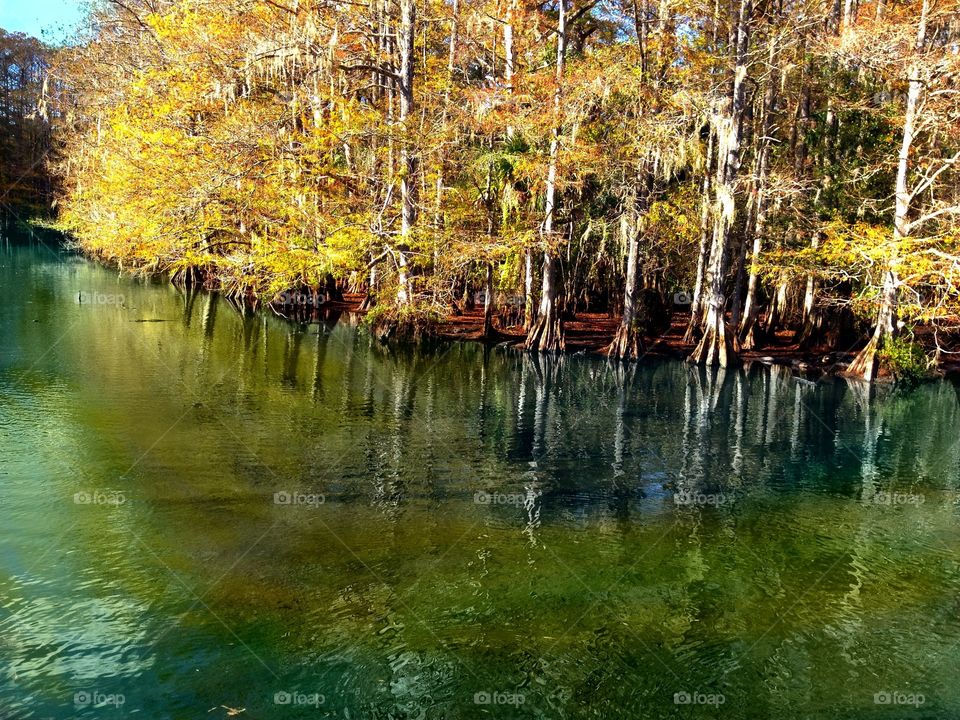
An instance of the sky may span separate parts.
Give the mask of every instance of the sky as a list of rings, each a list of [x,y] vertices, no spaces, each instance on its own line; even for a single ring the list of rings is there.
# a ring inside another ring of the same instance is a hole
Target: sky
[[[83,15],[83,0],[0,0],[0,28],[12,32],[22,32],[52,42],[61,41],[71,34]]]

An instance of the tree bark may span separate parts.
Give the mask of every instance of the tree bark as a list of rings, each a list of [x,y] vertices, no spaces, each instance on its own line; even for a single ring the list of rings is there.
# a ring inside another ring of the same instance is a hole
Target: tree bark
[[[797,337],[797,341],[800,347],[806,349],[816,346],[818,342],[823,318],[821,313],[817,306],[817,282],[813,273],[808,273],[804,298],[802,324],[801,329]],[[811,247],[817,250],[820,240],[819,234],[815,233],[811,241]]]
[[[514,23],[518,0],[509,0],[506,17],[504,24],[504,53],[505,57],[504,76],[504,81],[507,93],[511,100],[514,92],[514,88],[513,81],[515,70],[514,29]],[[506,129],[506,134],[508,139],[512,139],[514,135],[514,129],[512,125],[508,125]]]
[[[509,0],[504,28],[504,51],[505,57],[504,80],[508,96],[512,99],[514,91],[514,76],[516,68],[516,60],[514,40],[514,24],[518,7],[518,0]],[[536,311],[533,294],[534,280],[533,251],[527,247],[524,251],[524,316],[523,327],[525,332],[530,332],[536,317]],[[507,125],[506,130],[506,136],[508,140],[512,140],[516,131],[512,125]]]
[[[376,264],[374,261],[371,265],[369,273],[369,283],[367,292],[359,308],[362,311],[370,310],[376,303],[376,295],[377,271]]]
[[[483,333],[484,338],[489,340],[497,336],[493,323],[495,305],[494,300],[494,268],[493,263],[489,262],[486,264],[484,310]]]
[[[785,276],[781,275],[778,279],[775,288],[774,296],[770,300],[764,322],[764,331],[767,336],[773,336],[783,323],[784,318],[787,313],[789,283]]]
[[[843,15],[843,19],[842,30],[846,30],[852,27],[855,22],[856,10],[855,0],[845,0]]]
[[[451,90],[454,78],[455,60],[458,37],[458,0],[452,0],[451,13],[452,13],[448,55],[447,73],[441,122],[441,132],[446,136],[449,117]],[[441,144],[436,185],[434,225],[439,230],[443,224],[442,203],[443,199],[444,179],[446,164],[446,154],[443,146]]]

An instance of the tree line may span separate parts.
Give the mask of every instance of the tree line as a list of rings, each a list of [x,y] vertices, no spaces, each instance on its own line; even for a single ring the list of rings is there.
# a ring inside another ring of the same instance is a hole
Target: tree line
[[[607,354],[618,359],[641,358],[663,307],[689,299],[691,361],[730,366],[744,349],[763,347],[789,331],[802,349],[858,351],[847,371],[869,381],[893,367],[936,362],[956,348],[960,276],[960,2],[945,0],[404,0],[333,3],[323,0],[112,0],[95,5],[81,38],[53,54],[44,101],[51,104],[60,223],[91,253],[140,271],[169,271],[178,282],[206,284],[247,302],[270,302],[290,291],[338,287],[364,293],[371,323],[410,334],[428,329],[479,292],[487,338],[497,336],[497,324],[523,324],[529,351],[556,352],[566,347],[565,323],[586,310],[605,310],[621,319]]]
[[[49,49],[38,40],[20,33],[8,33],[0,28],[0,141],[0,216],[33,215],[46,213],[54,198],[54,186],[45,161],[51,142],[50,129],[44,101],[44,83],[47,77]]]

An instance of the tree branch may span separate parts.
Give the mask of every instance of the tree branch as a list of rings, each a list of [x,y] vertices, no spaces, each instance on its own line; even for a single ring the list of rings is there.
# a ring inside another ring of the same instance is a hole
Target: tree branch
[[[908,232],[912,233],[913,229],[918,227],[925,223],[942,215],[947,214],[956,214],[960,215],[960,205],[942,208],[923,216],[915,220],[908,224]]]
[[[937,177],[960,160],[960,150],[951,158],[945,160],[943,165],[932,175],[928,177],[916,188],[912,191],[910,196],[911,200],[931,186],[935,181]]]
[[[391,71],[379,66],[364,64],[357,64],[355,65],[338,65],[339,69],[347,72],[356,71],[362,71],[375,72],[390,78],[402,86],[404,82],[398,73]]]

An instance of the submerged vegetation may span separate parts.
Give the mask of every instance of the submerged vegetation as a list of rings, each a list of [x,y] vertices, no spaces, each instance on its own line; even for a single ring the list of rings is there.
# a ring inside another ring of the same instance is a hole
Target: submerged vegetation
[[[92,254],[139,271],[168,271],[180,282],[216,287],[238,300],[271,302],[292,288],[362,292],[382,332],[422,332],[473,302],[483,305],[483,335],[496,338],[498,325],[523,325],[528,350],[552,352],[565,349],[565,322],[588,310],[622,318],[607,352],[613,358],[638,359],[672,307],[689,305],[690,360],[711,365],[732,365],[744,349],[761,348],[787,336],[808,352],[858,352],[847,372],[870,381],[882,374],[914,374],[957,348],[960,272],[960,8],[956,0],[742,0],[729,4],[683,0],[558,0],[541,4],[514,0],[373,0],[363,3],[221,0],[133,0],[95,5],[86,36],[54,56],[43,100],[55,129],[60,222]],[[921,346],[898,338],[910,324]]]

